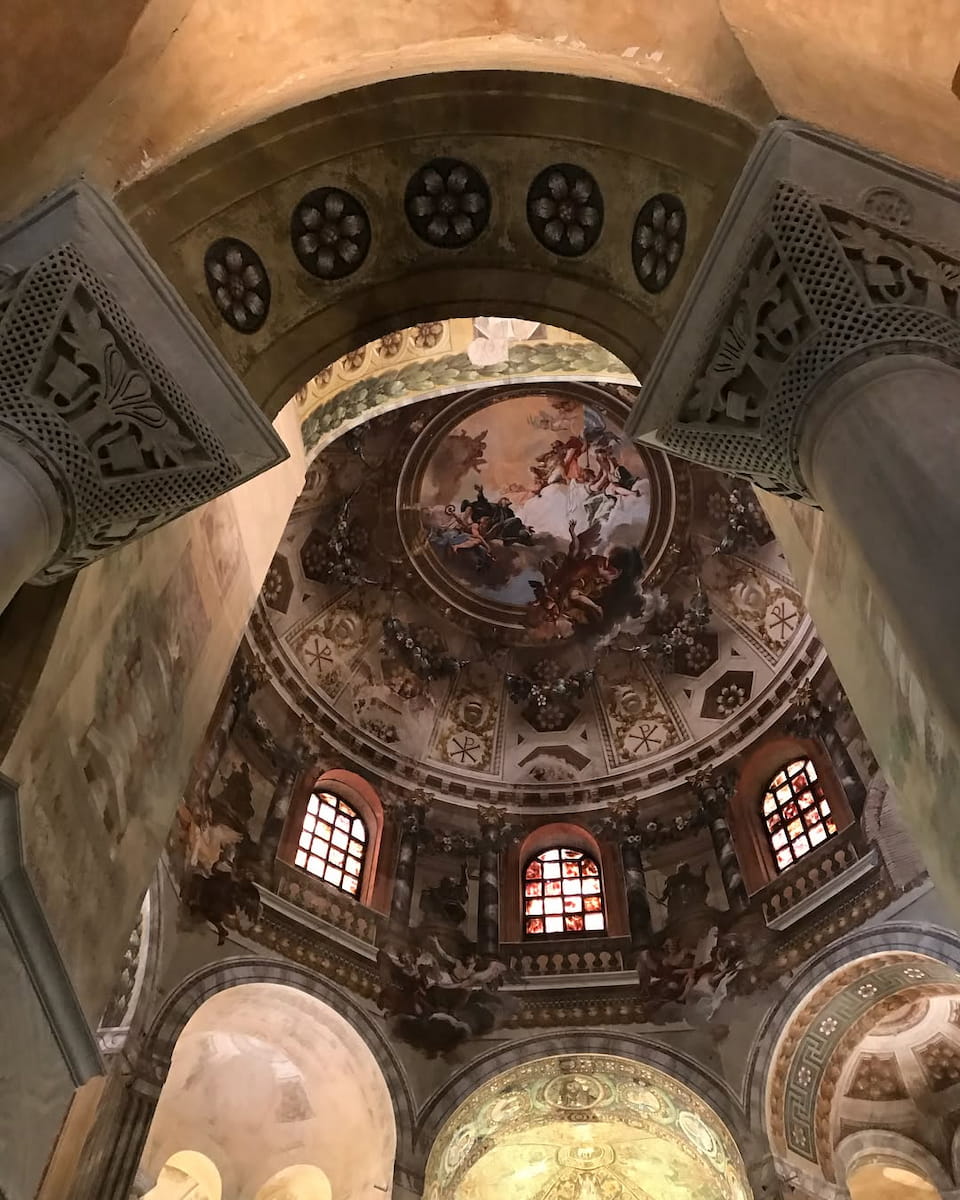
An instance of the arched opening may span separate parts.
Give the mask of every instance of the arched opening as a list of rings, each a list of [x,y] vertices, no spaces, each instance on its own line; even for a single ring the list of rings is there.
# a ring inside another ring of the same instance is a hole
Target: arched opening
[[[708,1195],[719,1200],[744,1200],[751,1194],[737,1144],[715,1110],[677,1079],[641,1061],[601,1054],[539,1059],[514,1067],[483,1084],[466,1099],[440,1129],[432,1147],[425,1172],[424,1200],[496,1200],[506,1194],[525,1200],[546,1196]]]
[[[476,71],[392,79],[290,109],[186,157],[126,190],[119,201],[150,250],[262,406],[272,414],[317,373],[348,352],[417,323],[482,314],[551,323],[598,342],[636,373],[649,363],[754,141],[753,130],[735,117],[676,96],[601,80],[519,71]],[[568,167],[593,181],[591,205],[603,219],[599,234],[581,255],[558,255],[532,213],[539,180]],[[469,194],[483,197],[483,221],[456,247],[418,232],[409,204],[428,197],[425,180],[437,160],[469,170]],[[327,211],[317,196],[341,195],[357,225],[363,250],[342,261],[331,279],[303,249],[304,213]],[[644,282],[643,215],[661,195],[682,203],[683,251],[651,291]],[[217,304],[218,275],[233,271],[226,256],[233,247],[239,277],[252,277],[250,318],[239,324]]]
[[[141,1161],[141,1172],[154,1179],[174,1148],[190,1147],[203,1153],[215,1164],[223,1180],[224,1195],[240,1200],[253,1200],[265,1184],[287,1169],[313,1163],[326,1177],[336,1197],[362,1197],[391,1187],[396,1131],[391,1096],[380,1069],[367,1046],[347,1020],[322,1001],[292,987],[269,983],[240,984],[215,994],[198,1008],[179,1035]]]
[[[257,1194],[255,1200],[332,1200],[332,1193],[330,1183],[326,1175],[320,1168],[310,1165],[298,1164],[279,1172],[266,1183]]]
[[[179,1151],[172,1154],[160,1168],[156,1186],[147,1193],[143,1200],[221,1200],[222,1186],[220,1174],[213,1162],[205,1156],[194,1151]]]
[[[955,1023],[960,1002],[960,976],[954,966],[923,954],[891,950],[854,959],[803,991],[801,1001],[785,1020],[766,1074],[765,1117],[773,1151],[788,1174],[849,1186],[851,1197],[913,1198],[952,1190],[952,1149],[955,1132],[954,1110],[960,1095],[960,1033]],[[931,935],[929,949],[955,959],[951,944],[939,948]]]
[[[935,1185],[926,1177],[895,1159],[888,1161],[871,1162],[857,1167],[846,1179],[850,1200],[935,1200],[942,1195]]]
[[[605,932],[605,922],[600,865],[589,853],[559,845],[542,851],[527,860],[523,868],[524,922],[524,935],[528,937]]]
[[[378,868],[384,829],[383,805],[375,788],[358,774],[340,769],[323,771],[312,783],[310,776],[304,778],[296,793],[280,843],[279,854],[283,861],[328,884],[334,889],[369,906],[375,903],[378,881]]]

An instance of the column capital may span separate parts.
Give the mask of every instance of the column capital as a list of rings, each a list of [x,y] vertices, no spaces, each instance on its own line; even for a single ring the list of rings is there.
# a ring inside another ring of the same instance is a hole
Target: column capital
[[[811,127],[778,120],[759,138],[686,298],[656,358],[627,427],[630,433],[683,457],[745,477],[768,491],[815,503],[802,459],[811,409],[826,386],[852,367],[891,353],[923,354],[960,364],[960,188]]]
[[[288,457],[284,445],[116,209],[82,181],[67,186],[0,232],[0,436],[19,441],[53,482],[63,506],[60,542],[35,579],[49,583],[217,496]]]

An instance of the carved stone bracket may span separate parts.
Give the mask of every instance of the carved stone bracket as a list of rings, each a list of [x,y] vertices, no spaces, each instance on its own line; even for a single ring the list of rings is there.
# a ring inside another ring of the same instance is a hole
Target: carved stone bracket
[[[53,556],[42,569],[36,582],[52,581],[225,492],[288,457],[284,445],[113,206],[84,183],[63,189],[0,233],[0,433],[24,447],[53,482],[64,507],[61,539]]]
[[[782,120],[769,128],[756,147],[686,299],[651,369],[629,424],[630,433],[688,459],[746,477],[763,489],[815,503],[803,473],[800,448],[809,407],[829,382],[870,357],[893,353],[925,353],[960,365],[960,189],[811,128]]]

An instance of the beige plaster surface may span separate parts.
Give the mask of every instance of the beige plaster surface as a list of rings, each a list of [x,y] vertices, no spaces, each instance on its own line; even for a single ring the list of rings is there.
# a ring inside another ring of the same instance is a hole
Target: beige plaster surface
[[[584,0],[466,0],[458,5],[429,0],[415,4],[376,0],[357,6],[266,0],[123,0],[82,13],[16,0],[12,14],[4,13],[7,42],[20,50],[8,59],[0,96],[0,198],[9,212],[80,168],[108,188],[128,183],[188,152],[285,108],[377,80],[444,70],[488,68],[552,71],[632,82],[689,96],[761,123],[773,115],[769,99],[784,113],[836,130],[883,151],[946,174],[960,175],[957,97],[951,90],[957,63],[955,0],[849,0],[812,0],[802,5],[780,0],[689,0],[669,6],[645,0],[597,5]]]
[[[94,1025],[112,991],[125,945],[224,680],[294,500],[302,488],[304,468],[298,418],[292,403],[275,424],[292,452],[286,463],[82,571],[72,590],[35,691],[0,769],[20,786],[26,860],[36,888],[85,1011]]]
[[[960,101],[951,89],[960,50],[960,11],[955,0],[820,0],[721,0],[722,11],[774,104],[783,113],[832,130],[905,161],[953,177],[960,177]]]
[[[21,198],[81,164],[105,187],[125,183],[234,130],[305,101],[383,79],[446,70],[488,68],[550,71],[632,82],[689,96],[762,122],[770,110],[739,45],[721,16],[717,0],[687,0],[679,6],[649,0],[596,6],[584,0],[465,0],[459,5],[440,0],[398,3],[394,0],[369,0],[363,5],[309,4],[302,0],[234,0],[149,0],[120,60],[75,109],[66,97],[56,107],[65,119],[56,136],[40,152],[28,172],[18,171],[8,184]],[[105,6],[100,21],[103,42],[127,29],[127,4]],[[53,42],[68,81],[78,72],[67,35],[55,24]],[[32,32],[35,19],[26,10],[9,32],[15,42],[19,23]],[[25,64],[45,61],[38,48],[29,43]]]
[[[171,1153],[186,1148],[202,1152],[216,1164],[223,1182],[223,1196],[235,1200],[269,1197],[279,1200],[306,1200],[310,1193],[295,1190],[297,1172],[281,1176],[289,1167],[320,1167],[336,1200],[379,1200],[390,1193],[396,1137],[391,1096],[377,1063],[358,1033],[327,1004],[292,988],[274,984],[246,984],[216,994],[195,1013],[179,1037],[140,1165],[152,1179]],[[298,1173],[309,1184],[311,1171]]]

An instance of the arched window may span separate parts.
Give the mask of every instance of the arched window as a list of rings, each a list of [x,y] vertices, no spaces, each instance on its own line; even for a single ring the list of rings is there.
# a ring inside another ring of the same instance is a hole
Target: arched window
[[[529,936],[548,934],[572,934],[605,931],[605,921],[599,865],[587,854],[577,849],[551,848],[538,854],[528,861],[524,870],[524,932]]]
[[[295,856],[295,865],[322,879],[350,895],[357,895],[362,874],[367,842],[367,832],[363,821],[352,807],[333,793],[322,791],[313,793],[308,801]]]
[[[824,790],[818,778],[814,763],[809,759],[798,759],[789,763],[771,779],[764,794],[762,811],[767,835],[778,871],[786,870],[805,855],[837,833],[837,826]]]

